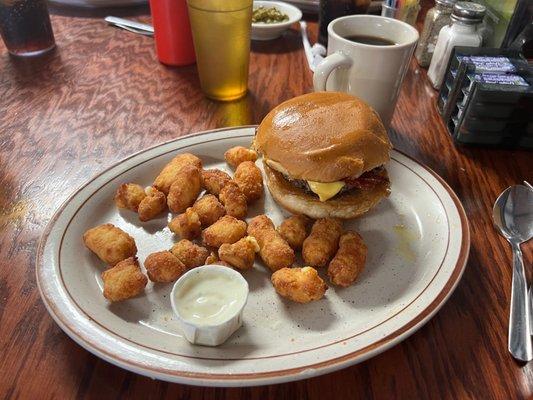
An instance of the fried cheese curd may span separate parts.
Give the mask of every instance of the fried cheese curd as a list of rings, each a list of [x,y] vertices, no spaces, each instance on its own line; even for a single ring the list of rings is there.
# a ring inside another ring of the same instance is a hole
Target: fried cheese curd
[[[176,213],[182,213],[195,202],[202,189],[201,178],[201,173],[200,169],[193,165],[184,165],[176,175],[174,181],[170,187],[167,199],[168,206],[171,212]]]
[[[184,166],[189,165],[195,166],[199,171],[202,167],[202,163],[200,159],[194,155],[189,153],[183,153],[185,154],[180,154],[173,158],[170,162],[166,164],[162,171],[159,174],[154,181],[153,186],[167,195],[168,195],[171,186],[174,182]]]
[[[247,214],[247,199],[239,187],[234,181],[229,181],[223,188],[220,192],[219,197],[220,200],[224,206],[226,213],[229,215],[239,219],[244,219]]]
[[[210,169],[208,170],[202,170],[202,176],[203,186],[208,193],[218,196],[223,187],[230,181],[231,181],[231,177],[225,172],[221,170],[217,169]]]
[[[216,251],[211,251],[209,255],[206,259],[205,261],[205,265],[209,265],[218,263],[220,260]]]
[[[335,256],[329,264],[327,272],[330,280],[333,284],[345,287],[349,286],[356,281],[357,278],[364,268],[367,255],[367,247],[363,241],[362,237],[357,232],[347,231],[341,235],[339,242],[339,248]]]
[[[170,252],[182,262],[186,267],[188,269],[194,268],[205,264],[206,259],[210,256],[210,251],[204,247],[196,244],[188,240],[184,239],[178,242],[171,248]]]
[[[120,185],[114,197],[114,200],[117,207],[131,210],[132,211],[137,212],[140,204],[142,200],[146,197],[146,194],[143,187],[137,184],[133,183],[126,183],[121,185]]]
[[[205,245],[218,248],[225,243],[233,244],[246,235],[246,222],[235,218],[229,215],[226,215],[207,228],[202,233],[202,239]]]
[[[277,293],[281,296],[298,303],[306,303],[321,299],[324,295],[328,287],[324,281],[320,277],[315,269],[311,267],[297,268],[282,268],[272,274],[271,281]]]
[[[242,191],[249,203],[259,199],[264,193],[262,175],[260,169],[251,161],[244,161],[237,166],[234,176],[234,180]]]
[[[147,271],[148,278],[154,282],[172,282],[179,278],[188,268],[170,251],[160,251],[158,252],[152,253],[145,259],[144,266]]]
[[[183,239],[191,240],[199,237],[202,231],[202,227],[199,215],[196,213],[192,207],[188,207],[185,212],[175,217],[169,222],[168,226],[171,231]]]
[[[263,214],[255,217],[250,222],[248,228],[248,234],[256,239],[259,245],[260,249],[259,253],[263,261],[271,271],[275,271],[285,267],[291,266],[295,260],[295,254],[293,250],[276,230],[273,223],[269,217]]]
[[[134,239],[127,233],[112,224],[108,223],[90,229],[85,232],[83,236],[84,244],[104,262],[112,267],[123,260],[136,255],[137,249]]]
[[[255,253],[259,251],[259,246],[255,238],[251,236],[247,236],[232,244],[223,244],[219,249],[218,254],[221,260],[240,270],[244,270],[251,269],[255,260]]]
[[[167,206],[167,200],[165,194],[154,187],[147,188],[147,194],[140,203],[138,209],[139,221],[145,222],[155,218],[164,211],[166,210]]]
[[[197,214],[200,220],[202,227],[207,227],[213,224],[219,219],[227,213],[224,207],[217,198],[217,197],[211,194],[208,194],[203,196],[194,203],[192,207]]]
[[[282,237],[294,250],[298,250],[302,248],[303,243],[307,236],[308,230],[308,226],[311,220],[307,216],[303,215],[294,215],[284,220],[278,228],[278,231]]]
[[[101,274],[104,285],[103,293],[104,297],[112,302],[116,302],[128,299],[136,296],[143,291],[147,283],[147,278],[141,271],[139,264],[136,257],[130,257],[121,261]]]
[[[224,157],[227,163],[234,169],[243,162],[248,161],[252,162],[256,161],[258,157],[257,153],[253,150],[246,148],[242,146],[236,146],[229,149],[225,152]]]
[[[208,257],[205,262],[206,265],[216,265],[228,267],[234,269],[235,269],[233,266],[225,261],[221,260],[216,252],[212,251],[210,255]]]
[[[342,231],[342,224],[340,220],[333,218],[323,218],[315,221],[312,227],[310,235],[304,240],[302,248],[302,256],[305,263],[314,267],[325,267],[333,257],[338,248],[338,244]]]

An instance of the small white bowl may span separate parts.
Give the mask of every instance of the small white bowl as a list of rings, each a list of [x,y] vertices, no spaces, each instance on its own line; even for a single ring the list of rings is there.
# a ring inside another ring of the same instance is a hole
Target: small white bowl
[[[275,7],[282,13],[287,15],[289,19],[286,21],[278,23],[252,23],[252,27],[251,36],[252,40],[259,40],[263,41],[275,39],[282,35],[292,24],[299,21],[302,17],[302,12],[296,7],[288,3],[276,1],[253,1],[253,9],[259,8],[260,6],[267,7]]]
[[[171,304],[181,329],[186,339],[191,343],[209,346],[217,346],[223,343],[242,325],[242,315],[244,307],[247,301],[249,290],[248,283],[239,272],[227,267],[213,264],[194,268],[182,275],[175,283],[171,293]],[[180,314],[180,310],[178,306],[179,301],[176,296],[186,283],[192,279],[198,277],[198,274],[205,274],[207,279],[211,275],[223,274],[241,285],[243,290],[242,295],[233,313],[220,323],[211,325],[198,324],[193,321],[187,319]]]

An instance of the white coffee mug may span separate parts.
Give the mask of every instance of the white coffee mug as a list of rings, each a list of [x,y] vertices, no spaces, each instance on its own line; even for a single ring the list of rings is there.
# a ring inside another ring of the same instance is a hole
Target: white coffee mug
[[[316,68],[313,79],[315,91],[340,91],[349,93],[361,98],[377,111],[386,127],[390,124],[403,79],[407,70],[419,36],[417,30],[410,25],[398,20],[379,16],[365,15],[353,15],[339,18],[332,21],[328,26],[328,55]],[[370,36],[388,40],[394,43],[390,45],[372,45],[356,42],[346,39],[351,36]]]

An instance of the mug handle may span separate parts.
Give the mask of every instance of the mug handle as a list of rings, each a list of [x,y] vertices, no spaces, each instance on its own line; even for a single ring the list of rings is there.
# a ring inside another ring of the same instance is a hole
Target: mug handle
[[[326,91],[326,83],[329,76],[335,69],[342,66],[349,67],[352,65],[352,60],[344,54],[340,52],[336,52],[323,59],[319,65],[316,68],[314,72],[313,79],[314,91]]]

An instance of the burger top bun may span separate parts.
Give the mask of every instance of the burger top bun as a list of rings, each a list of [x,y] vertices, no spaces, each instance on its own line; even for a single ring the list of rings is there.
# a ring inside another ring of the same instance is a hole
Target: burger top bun
[[[377,113],[359,98],[341,92],[315,92],[293,98],[279,105],[269,112],[258,127],[254,145],[264,158],[278,163],[292,178],[323,182],[333,182],[352,176],[357,177],[366,171],[382,165],[389,160],[392,147],[385,129]]]

